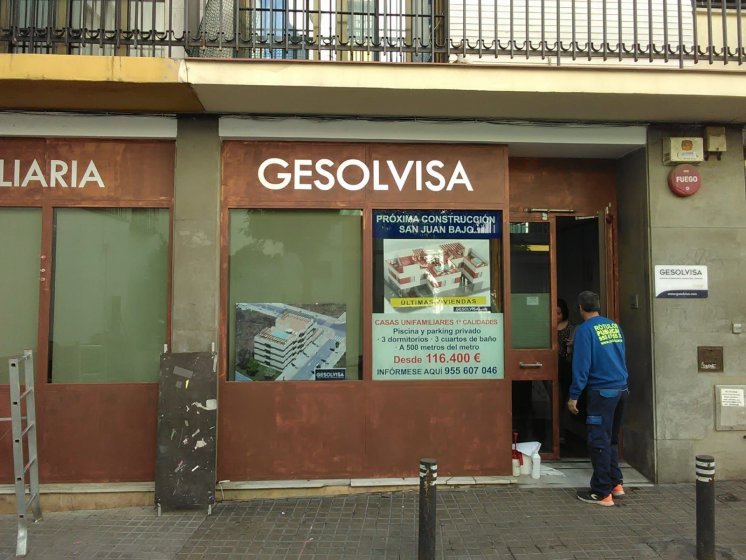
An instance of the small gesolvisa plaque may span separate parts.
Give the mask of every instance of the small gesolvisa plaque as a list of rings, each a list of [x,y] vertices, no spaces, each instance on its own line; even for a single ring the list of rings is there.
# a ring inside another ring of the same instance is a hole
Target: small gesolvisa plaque
[[[724,368],[723,347],[719,346],[699,346],[697,349],[698,371],[701,372],[723,372]]]

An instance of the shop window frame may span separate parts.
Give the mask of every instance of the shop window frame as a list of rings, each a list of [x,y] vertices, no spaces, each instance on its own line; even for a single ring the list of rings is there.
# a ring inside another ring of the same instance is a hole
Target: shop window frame
[[[221,212],[221,276],[219,325],[220,347],[223,353],[219,375],[220,379],[230,385],[243,383],[230,378],[229,373],[234,367],[235,359],[231,351],[231,338],[236,326],[230,322],[231,312],[231,276],[230,269],[231,253],[231,213],[238,211],[263,211],[292,212],[298,210],[326,212],[355,211],[360,212],[361,260],[361,269],[360,300],[361,304],[359,332],[360,334],[357,378],[334,379],[335,383],[356,383],[364,380],[365,349],[365,315],[363,310],[365,277],[365,240],[364,236],[365,222],[365,210],[353,204],[337,207],[326,205],[310,204],[300,208],[283,205],[250,205],[228,202],[224,197]],[[283,383],[301,383],[306,384],[307,380],[288,380]],[[303,302],[276,302],[263,302],[264,303],[284,303],[290,305]],[[273,385],[259,380],[260,384]],[[332,302],[313,302],[317,303],[334,303]]]
[[[221,148],[221,204],[220,229],[221,235],[220,268],[219,339],[220,356],[218,372],[219,381],[236,389],[247,383],[229,383],[227,374],[230,367],[228,323],[229,311],[229,213],[235,209],[257,209],[362,210],[362,309],[361,316],[362,382],[378,384],[372,377],[373,260],[374,256],[373,223],[373,212],[379,210],[426,210],[497,211],[501,213],[502,235],[499,241],[499,309],[507,318],[509,306],[506,296],[509,257],[507,180],[508,158],[504,147],[489,144],[472,146],[469,156],[477,160],[488,158],[491,162],[490,173],[494,178],[496,188],[486,196],[468,203],[441,193],[430,195],[426,192],[412,190],[401,193],[395,187],[384,196],[371,190],[339,191],[336,199],[329,196],[330,191],[306,189],[296,192],[291,185],[286,188],[268,190],[259,188],[256,177],[246,176],[246,166],[258,165],[260,158],[297,157],[293,151],[302,145],[310,151],[302,157],[327,157],[331,154],[340,161],[352,158],[368,161],[377,157],[379,150],[396,149],[397,157],[423,157],[408,155],[413,150],[420,154],[424,145],[420,143],[393,144],[385,142],[325,142],[297,140],[275,140],[267,141],[224,139]],[[509,337],[504,334],[504,377],[493,382],[508,382],[507,365],[510,352],[508,347]],[[449,380],[448,385],[473,384],[484,380]],[[401,380],[396,385],[423,384],[421,380]],[[449,157],[434,148],[435,157]],[[443,151],[451,150],[452,146],[444,144]],[[275,386],[279,384],[259,383],[264,386]],[[307,385],[330,386],[322,384],[303,384]]]
[[[51,243],[49,247],[48,258],[49,279],[45,281],[49,284],[48,297],[49,312],[46,317],[48,322],[47,329],[47,343],[45,347],[48,356],[45,362],[47,369],[47,383],[57,385],[67,385],[138,384],[142,383],[155,384],[159,383],[159,368],[154,371],[152,375],[153,379],[145,381],[135,381],[130,379],[87,382],[81,381],[54,381],[55,373],[62,375],[63,372],[55,372],[53,346],[54,312],[56,284],[58,239],[59,233],[55,232],[57,225],[57,212],[61,210],[157,210],[166,210],[168,215],[166,258],[165,297],[165,307],[163,317],[166,323],[164,331],[164,339],[156,344],[160,347],[169,346],[170,336],[171,294],[170,288],[172,267],[171,262],[173,234],[172,209],[159,207],[132,205],[126,203],[114,205],[110,204],[93,206],[87,205],[51,205]],[[141,271],[132,271],[132,276],[139,275]],[[46,226],[42,221],[42,227]]]
[[[0,208],[35,208],[41,210],[41,245],[39,251],[39,288],[36,351],[35,360],[35,379],[42,391],[44,386],[55,387],[79,386],[92,388],[110,386],[157,386],[158,380],[140,382],[127,380],[98,383],[59,383],[51,381],[51,366],[49,362],[52,322],[52,310],[54,267],[54,210],[67,208],[114,209],[163,209],[168,211],[167,276],[164,345],[170,347],[172,329],[173,275],[173,201],[174,183],[172,174],[170,183],[160,182],[155,186],[131,182],[104,198],[81,196],[77,198],[73,195],[66,197],[59,196],[62,191],[75,192],[72,188],[45,188],[40,192],[27,188],[10,187],[2,190],[11,195],[0,199]],[[175,157],[175,144],[174,140],[146,139],[124,140],[120,139],[56,138],[50,139],[30,137],[22,137],[17,139],[9,138],[38,148],[30,157],[43,162],[54,158],[47,153],[51,144],[64,151],[79,143],[93,143],[101,145],[111,145],[142,144],[140,153],[147,152],[149,146],[158,145],[158,152],[154,157]],[[171,170],[176,159],[172,159],[163,169]],[[113,165],[112,161],[106,160],[108,165]],[[21,152],[28,148],[22,145]],[[93,190],[99,187],[89,186]]]

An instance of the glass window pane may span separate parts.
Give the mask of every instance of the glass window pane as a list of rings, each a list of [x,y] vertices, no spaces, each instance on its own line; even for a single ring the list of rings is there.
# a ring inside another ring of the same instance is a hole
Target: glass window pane
[[[302,211],[241,209],[230,211],[229,271],[229,381],[359,379],[361,375],[361,359],[362,213],[357,210],[306,210]]]
[[[15,7],[17,9],[16,13],[18,18],[18,27],[46,27],[50,11],[49,0],[20,0]]]
[[[4,384],[8,383],[8,357],[21,354],[25,348],[36,351],[37,337],[39,282],[41,231],[41,209],[0,208],[0,279],[0,320],[0,383]]]
[[[50,365],[51,381],[58,383],[89,383],[154,382],[158,380],[160,356],[166,336],[169,230],[169,211],[165,209],[74,209],[55,209],[54,222],[54,276],[50,346]]]
[[[551,320],[550,289],[551,285],[550,262],[550,243],[549,222],[520,222],[510,224],[511,277],[512,341],[513,348],[551,348]]]

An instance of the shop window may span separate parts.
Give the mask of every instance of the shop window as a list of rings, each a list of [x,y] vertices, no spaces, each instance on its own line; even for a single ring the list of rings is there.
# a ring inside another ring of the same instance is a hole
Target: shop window
[[[0,378],[0,383],[4,384],[8,383],[8,357],[22,354],[25,349],[36,350],[37,336],[41,234],[41,210],[33,208],[0,208],[0,297]]]
[[[264,381],[355,380],[361,378],[362,246],[362,212],[357,210],[259,210],[236,209],[230,211],[229,238],[229,369],[227,377],[229,381]]]
[[[166,337],[169,237],[169,211],[165,209],[106,208],[102,209],[60,208],[54,210],[53,249],[53,288],[49,340],[50,381],[57,383],[103,383],[154,382],[158,380],[160,356]]]

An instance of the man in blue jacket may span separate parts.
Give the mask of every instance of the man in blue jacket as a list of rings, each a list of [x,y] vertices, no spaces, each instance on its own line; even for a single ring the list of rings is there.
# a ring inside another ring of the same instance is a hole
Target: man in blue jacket
[[[567,406],[571,413],[578,414],[577,402],[583,390],[587,388],[587,436],[593,471],[589,490],[580,490],[576,496],[582,501],[605,506],[614,506],[613,498],[624,496],[622,473],[618,464],[618,439],[625,403],[629,392],[627,386],[628,374],[625,361],[625,346],[622,331],[616,323],[600,315],[599,295],[590,291],[584,291],[577,297],[581,316],[584,322],[575,330],[572,366],[573,371]]]

